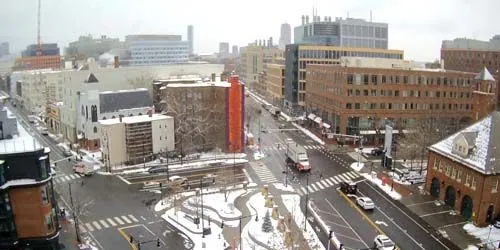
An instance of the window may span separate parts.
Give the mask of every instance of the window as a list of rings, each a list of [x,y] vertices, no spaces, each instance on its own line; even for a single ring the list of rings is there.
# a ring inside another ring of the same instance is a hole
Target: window
[[[371,77],[371,81],[373,85],[377,85],[377,75],[372,75]]]
[[[471,187],[474,191],[476,188],[476,183],[477,181],[476,177],[472,177],[471,179],[472,179]]]
[[[97,131],[97,127],[95,126],[94,126],[93,131],[95,133],[99,132]]]
[[[363,96],[368,96],[369,93],[368,90],[364,89],[366,90],[363,90]]]
[[[45,217],[47,228],[47,229],[51,231],[54,230],[54,225],[51,214],[46,214]]]
[[[352,103],[346,103],[346,109],[352,109]]]
[[[499,180],[497,179],[493,181],[492,189],[492,193],[496,193],[498,190]]]
[[[369,75],[368,74],[364,74],[363,79],[365,81],[363,81],[366,86],[369,82]]]
[[[456,168],[452,168],[451,174],[451,178],[455,179],[456,177],[457,169]]]
[[[43,204],[45,205],[49,203],[48,189],[46,188],[49,186],[45,186],[41,188],[41,192],[42,204]]]
[[[467,173],[466,176],[465,184],[466,186],[470,186],[471,178],[470,174]]]
[[[48,158],[47,156],[44,156],[39,158],[39,163],[40,175],[41,179],[44,179],[48,178],[47,162]]]
[[[446,165],[446,173],[445,171],[446,176],[450,176],[451,172],[451,166],[450,165]]]
[[[355,77],[351,74],[348,74],[347,79],[347,83],[349,84],[353,84],[354,78]]]
[[[162,140],[162,137],[160,135],[159,140]]]
[[[440,170],[440,161],[439,160],[435,160],[433,168],[439,170]]]
[[[97,109],[96,105],[92,105],[91,108],[91,120],[92,122],[96,122],[98,121],[97,114]]]
[[[382,83],[386,83],[386,76],[384,75],[382,75],[381,83],[382,81]]]
[[[457,173],[456,178],[457,182],[461,182],[461,180],[462,170],[458,170]]]
[[[360,103],[355,103],[355,109],[360,109]]]
[[[395,90],[394,92],[394,96],[399,96],[399,90]]]

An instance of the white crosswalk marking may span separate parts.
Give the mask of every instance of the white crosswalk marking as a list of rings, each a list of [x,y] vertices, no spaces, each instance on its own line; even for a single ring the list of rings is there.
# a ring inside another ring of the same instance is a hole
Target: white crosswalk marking
[[[64,176],[63,178],[67,181],[71,180],[72,179],[68,176]]]
[[[325,180],[321,180],[320,183],[326,187],[328,187],[329,186]]]
[[[114,227],[118,225],[114,222],[114,221],[109,218],[105,219]]]
[[[276,182],[278,181],[273,174],[268,168],[266,165],[251,164],[251,166],[254,170],[256,174],[262,182],[268,182],[268,183],[272,182]]]
[[[309,193],[312,193],[316,191],[310,187],[312,186],[309,186],[308,189]]]
[[[342,175],[339,176],[342,181],[348,182],[349,180],[349,178],[346,178]]]
[[[96,229],[97,230],[103,229],[102,228],[98,222],[97,221],[93,221],[92,223]]]
[[[305,194],[300,190],[297,190],[298,195],[301,196]]]
[[[85,223],[86,228],[87,226],[88,231],[92,232],[93,230],[94,232],[94,229],[91,225],[90,223]]]
[[[73,175],[69,175],[69,176],[71,179],[75,179],[77,178]]]
[[[346,173],[350,178],[354,178],[357,177],[353,175],[352,172],[348,172]]]
[[[132,223],[126,216],[121,216],[121,217],[127,224]]]
[[[350,172],[354,177],[355,178],[360,176],[356,173],[357,172],[352,171]]]
[[[324,189],[325,187],[319,182],[315,183],[318,185],[319,189]]]
[[[116,217],[114,217],[115,222],[116,221],[121,225],[126,224],[124,223],[123,222],[120,218]]]
[[[99,220],[100,224],[101,224],[105,227],[103,228],[107,228],[110,226],[106,223],[107,222],[103,220]]]
[[[86,233],[88,231],[85,229],[86,228],[81,225],[79,225],[79,228],[82,233]]]
[[[128,217],[130,218],[135,222],[139,222],[139,220],[131,214],[129,214]]]
[[[335,184],[331,181],[329,180],[331,179],[325,179],[325,182],[328,183],[329,186],[333,186]]]
[[[334,180],[334,177],[329,177],[331,178],[327,179],[335,184],[338,184],[338,182],[335,178]]]
[[[315,191],[318,190],[318,189],[315,184],[316,183],[310,183],[309,186],[311,186]]]
[[[58,178],[56,178],[55,181],[57,183],[61,183],[61,180]]]
[[[301,186],[300,189],[302,192],[303,193],[305,194],[307,191],[304,187]]]
[[[337,179],[337,182],[341,182],[342,180],[339,176],[335,176],[333,177],[336,181]]]

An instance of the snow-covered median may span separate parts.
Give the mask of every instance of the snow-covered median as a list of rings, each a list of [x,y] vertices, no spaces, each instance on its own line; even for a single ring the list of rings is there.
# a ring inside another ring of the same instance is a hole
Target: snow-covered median
[[[381,189],[394,199],[397,200],[401,199],[401,194],[400,194],[394,190],[390,190],[392,189],[390,185],[387,184],[383,185],[382,184],[382,180],[376,177],[366,173],[362,173],[361,175],[368,180],[375,184]]]
[[[325,142],[315,135],[315,134],[308,130],[302,127],[294,122],[292,124],[298,129],[300,130],[312,139],[322,145],[325,145]]]
[[[362,162],[355,162],[351,164],[350,167],[354,170],[359,172],[364,166],[364,163]]]

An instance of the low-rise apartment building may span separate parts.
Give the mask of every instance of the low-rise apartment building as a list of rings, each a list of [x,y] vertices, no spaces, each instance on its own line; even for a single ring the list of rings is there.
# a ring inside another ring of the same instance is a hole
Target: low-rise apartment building
[[[28,249],[55,250],[59,249],[59,216],[51,172],[49,158],[50,149],[45,147],[27,132],[5,106],[1,102],[0,107],[0,125],[2,125],[2,131],[0,138],[0,249]]]
[[[486,226],[500,215],[500,196],[499,189],[500,178],[498,174],[500,170],[500,164],[497,160],[500,156],[500,136],[500,112],[496,111],[468,127],[429,147],[429,153],[427,174],[425,186],[425,190],[435,197],[459,212],[465,219],[472,220],[475,225]]]
[[[266,79],[265,78],[266,91],[267,97],[271,100],[273,105],[280,107],[284,106],[285,88],[285,64],[273,63],[275,64],[267,64]]]
[[[99,121],[100,130],[99,135],[102,152],[102,158],[107,171],[113,171],[116,166],[142,163],[150,161],[158,155],[174,150],[175,145],[174,126],[174,121],[173,117],[157,114],[150,113],[145,115],[127,117],[125,116],[119,116],[118,118],[102,120]]]
[[[480,74],[465,72],[403,68],[377,68],[349,67],[338,65],[307,65],[308,97],[306,104],[308,115],[313,114],[317,123],[328,128],[334,133],[352,135],[363,134],[369,137],[377,137],[379,129],[384,128],[386,121],[395,122],[398,127],[405,127],[422,118],[447,118],[463,124],[468,124],[485,116],[495,109],[495,80],[485,68]]]

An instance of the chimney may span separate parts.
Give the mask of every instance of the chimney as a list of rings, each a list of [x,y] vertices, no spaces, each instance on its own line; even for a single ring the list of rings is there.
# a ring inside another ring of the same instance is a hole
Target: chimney
[[[114,68],[119,68],[120,65],[119,58],[118,56],[114,56]]]
[[[119,115],[119,121],[121,124],[123,116],[123,115]]]
[[[211,81],[214,82],[216,81],[216,75],[217,74],[213,73],[211,75]]]

